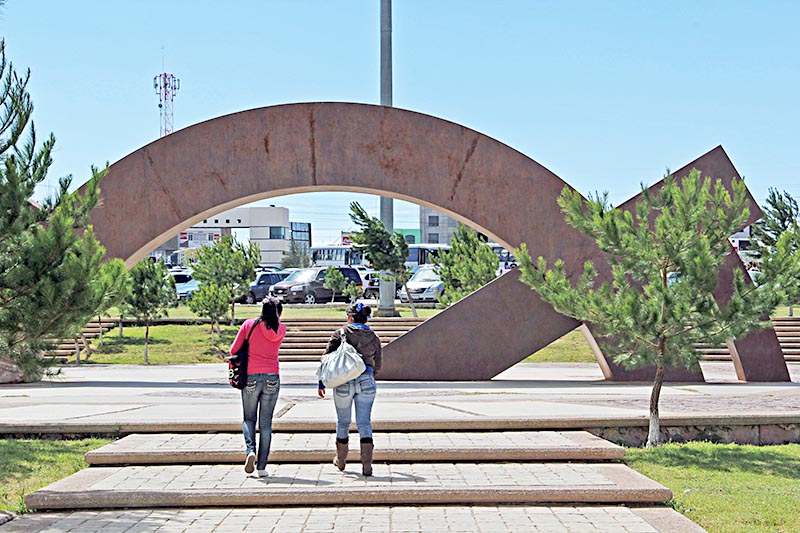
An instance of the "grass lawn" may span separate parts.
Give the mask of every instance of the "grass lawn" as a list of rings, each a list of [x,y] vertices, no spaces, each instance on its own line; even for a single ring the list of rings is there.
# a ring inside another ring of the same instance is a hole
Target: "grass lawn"
[[[174,364],[221,363],[239,328],[238,326],[221,326],[222,336],[215,335],[216,346],[211,345],[210,325],[164,325],[150,327],[150,336],[148,346],[148,359],[150,364]],[[104,334],[103,345],[99,347],[99,338],[93,341],[92,346],[95,351],[88,357],[84,351],[80,356],[83,363],[112,364],[143,364],[145,328],[125,326],[123,338],[118,336],[118,328]],[[74,356],[69,358],[69,362],[74,362]]]
[[[215,335],[216,347],[211,344],[210,325],[169,325],[151,326],[148,353],[149,364],[177,364],[218,363],[222,361],[238,330],[238,326],[221,326],[222,336]],[[99,347],[99,340],[95,339],[92,344],[94,351],[87,359],[86,352],[81,353],[82,362],[100,364],[143,364],[143,356],[145,327],[125,326],[123,337],[119,337],[117,328],[104,335],[103,345]],[[533,355],[527,358],[525,362],[595,362],[595,359],[580,331],[574,331]],[[74,356],[69,358],[67,362],[74,362]],[[330,314],[332,318],[338,315]]]
[[[148,347],[148,359],[150,364],[176,364],[217,363],[222,362],[240,326],[221,326],[222,336],[215,336],[216,346],[211,345],[210,325],[201,325],[167,325],[151,326]],[[102,348],[96,338],[91,345],[95,351],[87,358],[85,352],[81,354],[82,362],[101,364],[143,364],[145,327],[125,326],[123,338],[118,336],[119,329],[111,330],[104,335]],[[313,308],[288,308],[284,310],[282,318],[340,318],[344,324],[344,306],[337,309]],[[237,305],[237,316],[257,316],[261,306]],[[171,311],[171,317],[178,316],[184,318],[196,317],[185,305]],[[419,315],[428,318],[440,311],[436,309],[420,309]],[[410,309],[401,309],[401,313],[406,312],[410,315]],[[67,360],[74,363],[74,356]]]
[[[23,500],[24,496],[88,466],[83,459],[85,452],[98,448],[110,442],[110,440],[98,439],[66,440],[20,440],[0,439],[0,509],[20,513],[28,512]]]
[[[694,442],[683,444],[666,444],[650,450],[640,449],[627,449],[624,461],[630,467],[670,488],[674,494],[673,507],[712,533],[735,532],[800,532],[800,444],[761,447]]]
[[[524,362],[564,362],[587,363],[596,363],[596,359],[582,333],[576,329],[525,359]]]

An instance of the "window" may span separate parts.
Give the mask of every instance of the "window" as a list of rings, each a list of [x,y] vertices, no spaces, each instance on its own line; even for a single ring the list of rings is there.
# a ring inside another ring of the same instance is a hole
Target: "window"
[[[439,226],[439,216],[433,215],[429,215],[428,220],[428,226],[435,227]]]
[[[269,239],[285,239],[286,229],[285,227],[270,227],[270,234]]]
[[[347,283],[348,278],[349,281],[358,284],[356,285],[361,285],[362,283],[361,277],[355,269],[340,269],[344,275]]]
[[[439,234],[437,233],[429,233],[428,236],[428,242],[431,243],[439,243]]]

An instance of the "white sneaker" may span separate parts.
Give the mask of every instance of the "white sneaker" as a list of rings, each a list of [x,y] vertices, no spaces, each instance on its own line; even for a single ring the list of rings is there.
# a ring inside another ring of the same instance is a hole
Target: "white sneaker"
[[[257,472],[259,477],[264,478],[264,477],[268,477],[268,474],[266,469],[259,469]]]
[[[245,473],[249,474],[253,472],[255,467],[256,456],[254,452],[249,452],[246,458],[244,469]]]

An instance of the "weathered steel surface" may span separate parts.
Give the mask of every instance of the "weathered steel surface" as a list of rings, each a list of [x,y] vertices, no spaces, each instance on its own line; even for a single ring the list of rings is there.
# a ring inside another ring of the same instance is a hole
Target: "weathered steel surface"
[[[470,129],[434,117],[394,108],[344,103],[308,103],[261,108],[214,119],[171,134],[140,149],[112,165],[102,184],[102,204],[91,213],[98,239],[106,246],[108,256],[123,258],[129,266],[182,229],[232,207],[261,199],[297,192],[342,191],[372,192],[431,206],[469,224],[511,249],[525,241],[534,256],[542,255],[551,261],[562,257],[568,265],[580,265],[591,259],[602,269],[605,262],[594,243],[566,224],[555,200],[566,184],[544,167],[508,146]],[[577,323],[554,312],[528,289],[507,274],[388,346],[383,379],[487,379],[576,327]],[[719,147],[694,163],[705,172],[730,181],[737,173]],[[614,371],[613,379],[624,379],[624,371]],[[776,341],[767,351],[781,353]]]

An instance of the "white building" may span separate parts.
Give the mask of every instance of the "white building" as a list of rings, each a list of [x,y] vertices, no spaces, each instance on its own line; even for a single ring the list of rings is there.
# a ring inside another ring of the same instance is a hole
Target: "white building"
[[[187,246],[180,243],[182,248],[194,247],[195,239],[199,241],[197,245],[207,244],[222,235],[231,234],[233,228],[249,229],[249,241],[258,244],[261,251],[261,263],[269,265],[279,265],[284,252],[288,251],[291,237],[289,217],[289,212],[287,208],[274,206],[254,207],[241,207],[219,213],[195,225],[187,231]]]

